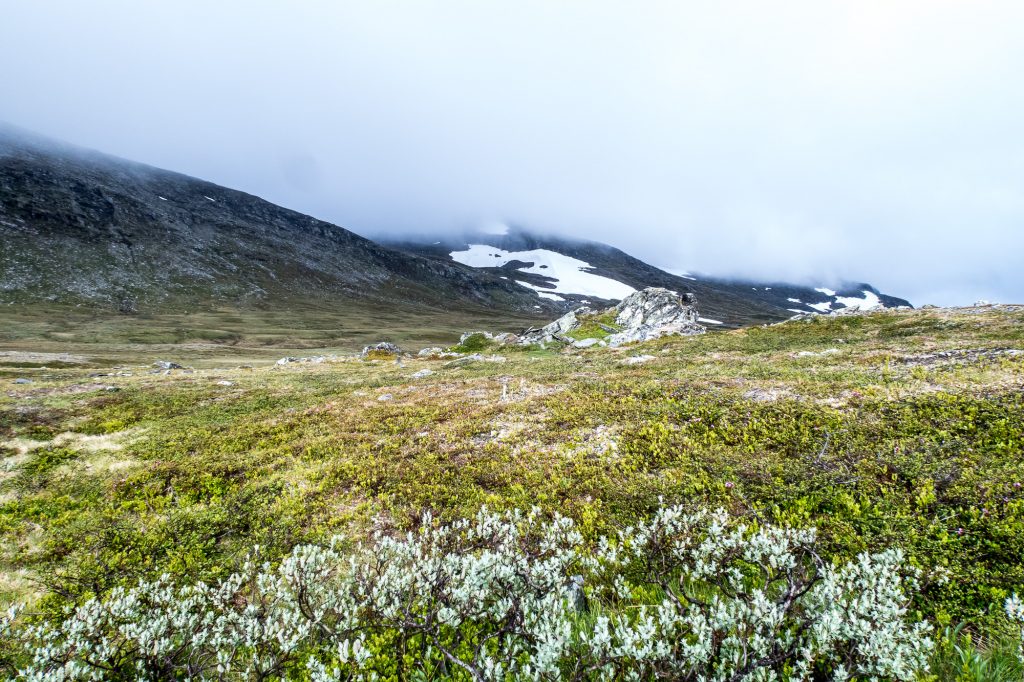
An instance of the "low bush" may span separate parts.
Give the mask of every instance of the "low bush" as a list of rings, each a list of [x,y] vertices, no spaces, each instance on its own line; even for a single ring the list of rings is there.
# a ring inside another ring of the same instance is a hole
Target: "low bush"
[[[924,669],[931,646],[927,626],[907,614],[905,590],[915,585],[898,549],[864,555],[838,565],[818,555],[815,531],[775,527],[718,512],[689,512],[669,506],[643,522],[588,546],[570,519],[558,516],[546,519],[537,511],[496,515],[483,510],[475,518],[441,526],[427,515],[418,532],[397,538],[378,533],[371,544],[342,550],[342,543],[299,546],[276,567],[251,559],[239,572],[217,584],[176,585],[168,576],[83,603],[61,622],[12,626],[13,613],[0,621],[8,641],[22,641],[28,656],[17,664],[26,679],[268,679],[301,677],[316,680],[361,679],[582,680],[587,679],[768,680],[867,679],[912,680]]]

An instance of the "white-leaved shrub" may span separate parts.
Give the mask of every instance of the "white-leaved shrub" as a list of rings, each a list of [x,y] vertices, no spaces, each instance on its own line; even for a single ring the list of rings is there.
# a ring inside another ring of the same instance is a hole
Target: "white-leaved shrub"
[[[1023,663],[1024,661],[1024,601],[1015,593],[1005,601],[1004,609],[1006,614],[1018,629],[1020,640],[1018,651],[1018,655]]]
[[[337,546],[299,546],[277,566],[252,562],[222,584],[176,586],[166,577],[84,603],[62,622],[32,626],[12,635],[23,639],[29,658],[20,675],[29,680],[142,679],[267,679],[304,676],[315,680],[382,679],[562,680],[658,678],[712,682],[832,679],[912,680],[924,668],[931,646],[926,627],[907,618],[904,590],[914,585],[897,550],[862,556],[837,566],[817,555],[814,531],[749,524],[720,512],[689,514],[679,507],[667,507],[647,521],[588,547],[569,518],[544,519],[538,511],[495,514],[483,510],[473,519],[442,526],[427,516],[418,532],[398,538],[378,534],[369,545],[342,552]]]

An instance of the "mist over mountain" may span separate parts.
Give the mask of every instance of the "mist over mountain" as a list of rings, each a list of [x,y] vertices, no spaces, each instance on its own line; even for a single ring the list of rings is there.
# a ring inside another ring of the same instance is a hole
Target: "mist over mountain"
[[[511,282],[455,264],[446,264],[393,251],[335,225],[282,208],[248,194],[182,175],[119,159],[5,126],[0,128],[0,302],[24,305],[42,301],[118,310],[122,312],[187,310],[222,305],[248,307],[280,306],[299,301],[329,307],[377,305],[436,308],[497,306],[507,310],[532,312],[551,308]]]
[[[0,303],[28,306],[41,302],[90,307],[123,313],[184,311],[222,306],[241,308],[287,307],[299,303],[337,310],[354,306],[448,310],[486,310],[541,316],[581,305],[609,305],[639,289],[654,286],[695,294],[709,324],[732,326],[780,320],[800,312],[826,312],[848,306],[907,305],[906,300],[883,296],[870,285],[849,285],[842,291],[749,281],[735,282],[658,269],[609,245],[502,227],[459,237],[443,236],[383,246],[337,226],[274,205],[253,196],[196,179],[57,142],[7,126],[0,129]]]

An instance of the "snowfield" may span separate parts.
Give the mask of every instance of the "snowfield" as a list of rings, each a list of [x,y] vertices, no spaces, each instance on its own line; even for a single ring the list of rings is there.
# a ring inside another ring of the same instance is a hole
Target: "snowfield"
[[[513,252],[482,244],[471,244],[467,250],[450,252],[452,260],[472,267],[500,267],[512,261],[519,261],[533,265],[517,268],[521,272],[541,275],[553,279],[553,287],[549,290],[526,285],[540,294],[575,294],[611,300],[621,299],[635,292],[634,288],[612,279],[593,274],[589,263],[545,249]]]
[[[517,280],[513,280],[520,285],[532,289],[537,292],[539,297],[557,301],[564,301],[564,298],[547,289],[539,287],[528,282]]]
[[[856,308],[862,310],[869,310],[880,307],[882,304],[877,295],[870,291],[866,290],[861,290],[865,298],[845,297],[837,296],[836,299],[837,302],[844,305],[849,308]]]

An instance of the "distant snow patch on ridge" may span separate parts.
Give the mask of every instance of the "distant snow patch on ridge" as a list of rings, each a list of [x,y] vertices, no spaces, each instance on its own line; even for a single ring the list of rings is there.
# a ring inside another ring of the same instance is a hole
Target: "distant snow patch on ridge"
[[[847,297],[836,296],[836,302],[852,309],[867,310],[871,310],[883,306],[878,296],[869,290],[861,290],[865,298]]]
[[[725,323],[721,321],[709,318],[702,317],[698,317],[698,321],[707,324],[720,325]]]
[[[793,303],[801,303],[803,302],[799,299],[795,298],[787,298],[787,301]]]
[[[588,272],[593,267],[584,261],[545,249],[511,252],[483,244],[470,244],[468,249],[461,251],[453,251],[449,254],[453,260],[471,267],[500,267],[512,261],[519,261],[533,264],[528,267],[519,268],[520,272],[542,275],[554,279],[553,286],[549,293],[585,295],[603,299],[621,299],[635,292],[634,288],[615,280]]]
[[[517,284],[535,290],[538,294],[539,297],[557,301],[564,301],[564,298],[546,289],[539,287],[528,282],[518,280],[514,280]]]
[[[836,291],[824,287],[815,288],[815,291],[822,293],[828,296],[836,296]]]
[[[829,312],[831,309],[832,302],[828,301],[824,302],[816,303],[811,303],[805,304],[810,307],[820,312],[825,313]]]

